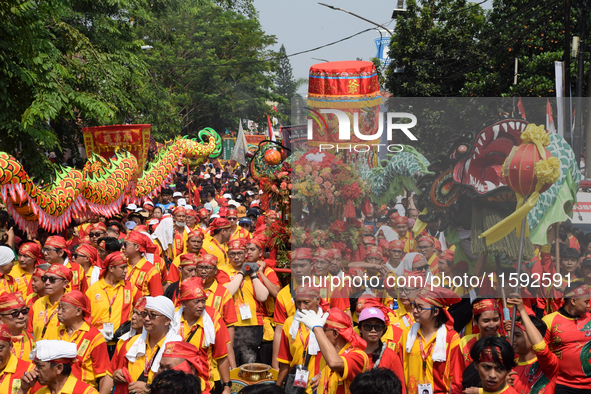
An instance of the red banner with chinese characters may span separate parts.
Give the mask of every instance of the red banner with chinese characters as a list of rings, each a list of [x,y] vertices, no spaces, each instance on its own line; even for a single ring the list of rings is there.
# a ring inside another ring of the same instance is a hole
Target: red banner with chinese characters
[[[134,155],[138,162],[139,176],[143,170],[146,161],[150,143],[150,138],[151,124],[131,124],[129,125],[119,125],[90,127],[82,128],[86,153],[89,158],[94,153],[106,158],[111,158],[117,149],[125,149]]]

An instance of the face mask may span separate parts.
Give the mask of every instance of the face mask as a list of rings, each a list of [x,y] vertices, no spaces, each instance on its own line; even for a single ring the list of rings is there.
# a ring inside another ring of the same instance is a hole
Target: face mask
[[[178,227],[184,227],[186,226],[186,222],[175,222],[175,225]]]

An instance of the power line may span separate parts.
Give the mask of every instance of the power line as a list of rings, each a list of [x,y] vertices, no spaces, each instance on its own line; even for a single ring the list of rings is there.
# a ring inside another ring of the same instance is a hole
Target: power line
[[[315,51],[348,40],[366,32],[371,31],[376,29],[374,28],[369,28],[354,34],[330,43],[314,48],[298,52],[288,55],[270,57],[265,59],[249,61],[232,63],[218,64],[196,65],[161,65],[167,67],[188,67],[192,68],[211,67],[217,67],[234,66],[246,64],[252,64],[268,62],[280,59],[286,57],[291,57]]]

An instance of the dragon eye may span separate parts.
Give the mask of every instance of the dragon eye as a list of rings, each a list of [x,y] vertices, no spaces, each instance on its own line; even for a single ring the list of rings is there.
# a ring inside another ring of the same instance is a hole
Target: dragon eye
[[[465,153],[467,151],[468,147],[465,145],[460,145],[457,149],[458,153]]]

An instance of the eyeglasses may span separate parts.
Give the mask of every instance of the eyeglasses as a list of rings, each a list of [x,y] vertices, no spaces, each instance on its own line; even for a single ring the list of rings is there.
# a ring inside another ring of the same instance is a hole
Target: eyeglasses
[[[156,318],[164,316],[165,315],[155,313],[153,312],[144,311],[139,313],[145,320],[148,316],[151,320],[157,319]]]
[[[419,288],[399,288],[398,291],[401,294],[410,294],[415,291],[419,290]]]
[[[15,310],[9,313],[2,314],[2,316],[10,316],[15,319],[19,317],[22,314],[24,316],[28,315],[29,311],[29,308],[22,308],[24,309],[16,310]]]
[[[89,235],[90,238],[100,237],[104,235],[104,232],[90,232]]]
[[[364,331],[370,332],[375,330],[376,332],[380,331],[383,331],[385,328],[385,324],[381,323],[376,324],[364,323],[360,325]]]
[[[41,279],[44,284],[47,281],[51,282],[50,283],[50,284],[54,284],[57,280],[65,280],[64,278],[54,277],[42,276]]]
[[[416,249],[419,250],[427,250],[433,246],[428,245],[426,246],[417,246]]]
[[[42,251],[42,253],[56,252],[60,249],[47,248],[43,248]]]
[[[436,309],[435,307],[425,308],[424,308],[420,306],[415,304],[416,303],[411,303],[411,307],[412,307],[414,311],[416,309],[420,314],[423,311]]]
[[[197,265],[196,268],[197,270],[204,271],[210,271],[217,267],[215,267],[210,265]]]
[[[427,271],[429,269],[429,265],[424,265],[422,266],[413,268],[416,270],[421,271]]]

